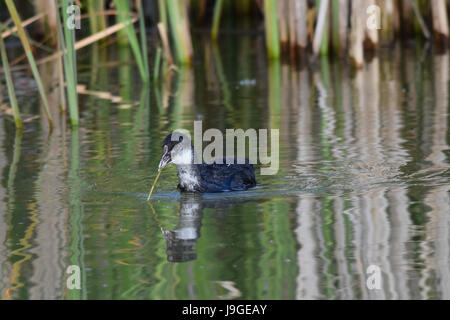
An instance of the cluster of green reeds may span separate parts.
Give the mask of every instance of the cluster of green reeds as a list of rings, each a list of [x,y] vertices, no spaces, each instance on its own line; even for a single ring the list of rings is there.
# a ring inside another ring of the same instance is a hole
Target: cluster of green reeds
[[[48,118],[49,125],[52,126],[52,119],[44,87],[37,66],[27,34],[22,24],[21,19],[14,3],[12,0],[5,0],[6,5],[13,21],[27,58],[32,72],[38,87],[40,95],[44,105],[44,108]],[[1,43],[2,49],[2,58],[5,71],[9,80],[7,83],[8,91],[13,108],[16,126],[20,128],[22,125],[20,118],[20,114],[15,95],[14,87],[9,72],[8,60],[5,48],[3,42],[3,31],[1,35],[2,39]]]
[[[186,65],[190,64],[193,54],[193,50],[190,31],[189,12],[189,2],[181,1],[158,0],[158,15],[159,21],[157,25],[163,47],[165,52],[164,59],[169,66],[173,65],[173,60],[170,46],[169,31],[174,45],[176,59],[178,63]]]
[[[153,27],[158,30],[160,42],[156,47],[152,81],[157,85],[162,76],[175,69],[175,64],[190,65],[194,54],[190,31],[191,22],[207,16],[206,12],[212,12],[211,37],[214,42],[220,38],[220,22],[227,14],[262,16],[264,20],[267,54],[269,58],[278,59],[283,55],[288,56],[294,61],[306,54],[350,56],[358,67],[363,66],[365,50],[377,48],[381,44],[390,43],[399,38],[418,37],[433,39],[442,47],[447,48],[449,40],[448,1],[444,0],[261,0],[210,1],[204,0],[183,1],[179,0],[159,0],[146,7],[154,11],[144,13],[141,0],[132,1],[120,0],[77,1],[69,0],[35,0],[37,15],[23,22],[13,0],[5,0],[5,4],[15,28],[10,28],[5,24],[0,24],[2,37],[0,44],[2,63],[16,125],[21,126],[20,112],[15,95],[7,53],[2,39],[14,34],[20,39],[30,68],[37,84],[50,127],[52,119],[45,89],[40,76],[38,64],[60,58],[60,84],[64,107],[66,100],[73,127],[78,125],[77,69],[76,54],[77,50],[118,33],[119,45],[124,44],[131,47],[142,80],[146,83],[151,80],[148,59],[145,16],[152,16]],[[34,50],[43,44],[31,39],[26,30],[26,25],[38,20],[50,34],[50,40],[43,45],[53,48],[54,53],[36,61]],[[89,19],[89,36],[79,40],[81,33],[68,27],[71,12],[66,10],[73,4],[81,5],[82,19]],[[108,26],[109,16],[115,16],[115,24]],[[367,27],[368,23],[378,27],[372,29]]]
[[[82,1],[82,8],[87,10],[89,19],[90,35],[77,41],[76,34],[76,19],[82,19],[76,15],[73,4],[80,4],[70,0],[49,0],[41,6],[53,12],[40,12],[34,17],[26,21],[22,21],[16,6],[13,0],[5,0],[6,7],[14,24],[14,29],[8,28],[6,24],[0,24],[1,33],[0,46],[2,64],[5,75],[8,92],[16,126],[21,129],[22,125],[20,112],[15,93],[7,52],[3,39],[11,35],[19,37],[33,75],[36,81],[50,128],[53,122],[45,88],[39,72],[39,64],[56,59],[61,59],[60,85],[63,99],[63,106],[67,100],[71,124],[74,128],[79,125],[79,118],[76,50],[101,40],[113,34],[122,30],[126,36],[125,43],[131,47],[142,79],[146,83],[150,80],[150,74],[148,60],[146,30],[141,0],[135,1],[134,5],[135,11],[133,11],[130,2],[125,0],[114,0],[107,4],[115,7],[113,12],[116,16],[116,24],[107,27],[105,16],[108,14],[105,1]],[[32,40],[25,28],[29,23],[39,20],[45,29],[49,29],[51,34],[57,35],[52,54],[36,61],[33,45],[40,45],[36,41]],[[140,38],[138,39],[134,24],[138,19]],[[41,1],[36,1],[36,8],[40,7]]]

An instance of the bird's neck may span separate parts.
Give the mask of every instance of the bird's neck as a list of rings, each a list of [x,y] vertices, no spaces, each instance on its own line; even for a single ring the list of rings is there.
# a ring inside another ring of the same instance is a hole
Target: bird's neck
[[[194,165],[195,154],[193,146],[190,148],[186,148],[180,152],[173,158],[173,162],[176,166],[178,171],[179,182],[180,186],[183,190],[193,192],[199,189],[201,184],[200,175],[198,165]]]
[[[194,164],[185,164],[181,165],[176,165],[178,172],[179,182],[180,188],[186,191],[193,192],[197,191],[201,184],[200,178],[200,174],[198,170],[198,166]]]
[[[192,146],[189,148],[185,148],[181,150],[174,155],[172,153],[172,161],[177,167],[180,165],[190,165],[194,163],[195,155],[194,149]]]

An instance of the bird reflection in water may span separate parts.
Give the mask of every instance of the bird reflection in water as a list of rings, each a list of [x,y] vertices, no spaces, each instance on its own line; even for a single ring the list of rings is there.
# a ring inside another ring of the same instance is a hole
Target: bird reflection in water
[[[200,236],[200,231],[202,218],[203,204],[201,195],[197,194],[182,194],[180,201],[180,209],[179,222],[177,228],[173,230],[167,230],[161,229],[167,244],[166,254],[169,262],[185,262],[197,259],[197,254],[195,250],[197,240]]]
[[[200,230],[202,226],[203,210],[206,208],[212,208],[221,211],[235,205],[244,203],[254,200],[242,199],[233,199],[217,197],[218,198],[205,199],[202,194],[194,193],[182,193],[180,200],[180,209],[179,220],[177,228],[172,230],[166,230],[162,227],[160,227],[166,241],[167,249],[166,247],[167,260],[170,262],[187,262],[197,259],[196,246],[201,234]],[[150,205],[157,220],[159,220],[156,213],[150,203]]]

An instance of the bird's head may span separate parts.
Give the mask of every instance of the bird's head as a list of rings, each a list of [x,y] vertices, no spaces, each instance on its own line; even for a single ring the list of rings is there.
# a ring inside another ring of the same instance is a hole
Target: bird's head
[[[190,139],[185,135],[181,133],[175,131],[167,136],[164,140],[162,146],[163,150],[163,154],[160,161],[158,168],[159,171],[169,164],[172,163],[181,165],[186,164],[192,163],[193,159],[193,154]]]

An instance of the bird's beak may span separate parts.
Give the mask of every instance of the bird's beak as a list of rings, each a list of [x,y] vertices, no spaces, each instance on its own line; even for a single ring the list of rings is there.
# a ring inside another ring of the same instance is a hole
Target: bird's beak
[[[171,156],[169,151],[165,152],[164,153],[161,158],[160,163],[159,161],[158,171],[160,171],[166,166],[170,163],[172,162]]]

